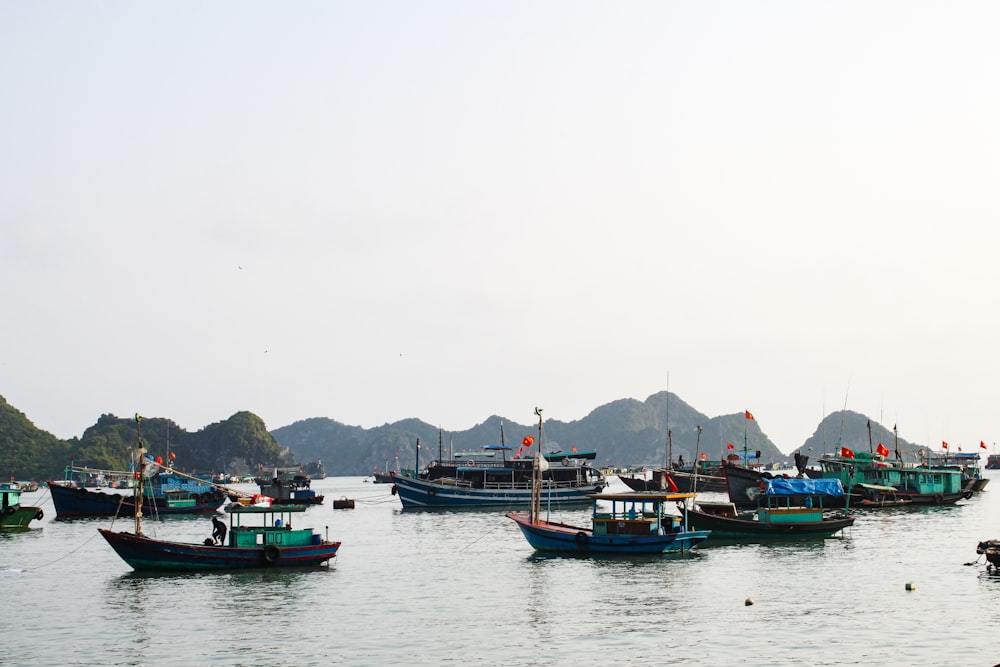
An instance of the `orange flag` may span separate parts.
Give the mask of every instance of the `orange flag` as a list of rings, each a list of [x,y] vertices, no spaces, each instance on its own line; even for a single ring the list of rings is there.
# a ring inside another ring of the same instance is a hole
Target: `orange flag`
[[[748,411],[745,411],[745,418],[748,420],[755,420],[755,419],[752,413]]]
[[[948,449],[949,446],[947,442],[946,441],[942,441],[942,448],[947,449]]]

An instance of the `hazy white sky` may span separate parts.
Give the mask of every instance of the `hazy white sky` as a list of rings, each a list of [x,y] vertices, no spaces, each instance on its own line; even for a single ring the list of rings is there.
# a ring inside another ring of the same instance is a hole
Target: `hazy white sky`
[[[190,431],[248,409],[274,428],[314,416],[369,427],[413,416],[458,431],[496,414],[531,424],[535,405],[550,419],[576,420],[609,401],[670,390],[708,416],[750,411],[778,447],[787,453],[811,435],[824,415],[844,407],[868,414],[912,441],[972,448],[1000,439],[998,330],[1000,135],[1000,4],[992,2],[440,2],[2,2],[0,8],[0,279],[4,287],[0,334],[0,394],[42,428],[66,438],[80,434],[102,414],[168,416]]]

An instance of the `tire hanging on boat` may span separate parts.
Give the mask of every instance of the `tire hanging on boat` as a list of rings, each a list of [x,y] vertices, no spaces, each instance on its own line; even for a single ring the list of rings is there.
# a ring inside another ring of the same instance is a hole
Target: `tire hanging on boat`
[[[586,532],[580,531],[575,534],[575,540],[577,548],[581,551],[586,551],[588,547],[587,541],[587,537]]]
[[[265,547],[263,551],[263,556],[266,563],[273,564],[279,560],[281,556],[281,552],[280,548],[273,544]]]
[[[44,516],[43,510],[39,509],[35,516],[36,521],[37,520],[41,520]]]

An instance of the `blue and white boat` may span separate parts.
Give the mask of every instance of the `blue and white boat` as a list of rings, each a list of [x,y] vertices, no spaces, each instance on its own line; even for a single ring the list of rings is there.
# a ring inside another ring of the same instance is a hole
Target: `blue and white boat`
[[[688,528],[687,515],[688,500],[695,498],[695,493],[657,492],[638,492],[587,495],[592,505],[591,526],[581,527],[542,519],[542,508],[545,503],[547,513],[549,503],[543,492],[543,474],[553,469],[544,458],[538,456],[533,462],[531,502],[528,513],[509,513],[505,515],[516,523],[531,546],[539,551],[571,553],[581,555],[639,555],[687,552],[709,537],[710,531],[693,531]],[[536,408],[535,413],[539,418],[539,450],[541,449],[542,433],[541,408]],[[681,514],[677,515],[666,511],[666,504],[676,502]]]
[[[638,555],[673,553],[682,554],[690,551],[710,536],[709,530],[692,530],[688,529],[686,501],[695,497],[695,493],[632,492],[616,494],[593,495],[589,498],[593,504],[591,526],[583,527],[534,518],[529,513],[508,513],[507,517],[516,523],[531,546],[538,551],[572,553],[583,555],[597,554]],[[665,512],[667,503],[680,502],[683,514]]]
[[[531,502],[534,457],[507,458],[505,454],[506,447],[490,446],[479,452],[457,453],[452,460],[432,463],[422,475],[415,477],[394,473],[392,493],[398,495],[405,509],[428,508],[495,508],[510,509],[529,506]],[[597,457],[595,452],[558,452],[544,454],[547,470],[542,474],[542,501],[555,506],[585,506],[591,503],[590,495],[600,493],[607,483],[603,474],[586,462]]]

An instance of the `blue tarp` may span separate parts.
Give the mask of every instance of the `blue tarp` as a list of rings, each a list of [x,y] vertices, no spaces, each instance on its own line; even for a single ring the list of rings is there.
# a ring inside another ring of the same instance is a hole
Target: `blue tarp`
[[[765,493],[769,495],[821,495],[842,497],[846,494],[839,479],[780,478],[766,479],[767,485]]]

